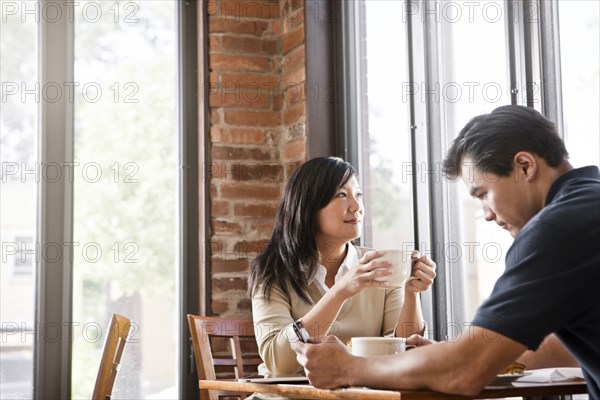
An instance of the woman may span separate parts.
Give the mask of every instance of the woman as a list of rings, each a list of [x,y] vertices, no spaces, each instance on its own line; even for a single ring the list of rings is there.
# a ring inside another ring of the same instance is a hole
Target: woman
[[[429,288],[435,276],[435,263],[426,257],[419,257],[416,251],[412,256],[412,276],[418,278],[407,282],[404,288],[387,288],[388,283],[376,279],[392,274],[391,264],[378,259],[382,253],[354,246],[351,241],[359,237],[364,213],[361,192],[354,167],[340,158],[314,158],[299,167],[289,180],[279,207],[272,236],[265,249],[252,264],[249,286],[252,302],[255,331],[260,354],[268,371],[261,369],[261,373],[291,374],[301,369],[290,346],[290,340],[297,340],[291,325],[298,318],[313,337],[332,333],[345,342],[353,336],[374,336],[393,335],[407,337],[415,333],[422,334],[425,326],[418,293]]]

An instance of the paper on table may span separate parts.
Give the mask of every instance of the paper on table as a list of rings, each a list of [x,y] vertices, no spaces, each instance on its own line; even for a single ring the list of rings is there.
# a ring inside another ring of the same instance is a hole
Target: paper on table
[[[526,371],[526,375],[516,380],[515,382],[535,382],[537,383],[550,382],[573,381],[571,380],[585,379],[584,378],[581,368],[548,368],[544,369],[539,369]]]

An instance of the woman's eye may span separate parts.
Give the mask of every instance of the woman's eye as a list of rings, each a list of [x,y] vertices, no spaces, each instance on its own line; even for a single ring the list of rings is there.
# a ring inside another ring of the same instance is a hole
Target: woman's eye
[[[356,197],[360,198],[364,197],[363,196],[362,192],[358,192],[356,195]]]
[[[346,193],[342,192],[341,192],[339,193],[338,193],[336,197],[340,197],[340,198],[342,197],[346,197]]]

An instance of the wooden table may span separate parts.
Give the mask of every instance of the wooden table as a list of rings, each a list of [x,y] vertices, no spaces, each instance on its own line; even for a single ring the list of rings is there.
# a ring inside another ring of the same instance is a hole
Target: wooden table
[[[558,396],[587,393],[587,388],[584,381],[559,382],[555,383],[522,383],[508,384],[487,387],[476,396],[461,396],[423,390],[408,390],[394,391],[352,387],[343,389],[328,390],[318,389],[307,384],[280,384],[246,383],[222,380],[218,381],[212,380],[199,380],[200,389],[212,389],[243,393],[263,393],[278,394],[290,398],[313,399],[349,399],[372,400],[386,400],[439,399],[470,399],[516,397],[553,396]]]

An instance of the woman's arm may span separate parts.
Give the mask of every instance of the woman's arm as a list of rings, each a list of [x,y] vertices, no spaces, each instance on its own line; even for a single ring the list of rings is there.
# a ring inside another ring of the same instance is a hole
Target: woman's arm
[[[390,285],[388,282],[378,281],[374,279],[377,278],[391,275],[393,271],[390,267],[389,262],[377,260],[384,254],[380,252],[374,251],[365,253],[360,259],[359,263],[330,288],[311,310],[302,317],[302,322],[312,337],[317,337],[326,335],[331,327],[344,303],[348,299],[354,296],[366,288],[371,287],[379,287],[384,288]]]
[[[256,291],[252,298],[252,308],[255,334],[258,346],[259,353],[267,368],[271,373],[286,374],[292,374],[299,370],[300,366],[296,361],[295,356],[290,346],[290,342],[296,340],[293,330],[289,328],[293,321],[292,310],[292,306],[282,290],[278,287],[273,287],[269,300],[262,292],[262,288],[260,286]]]

